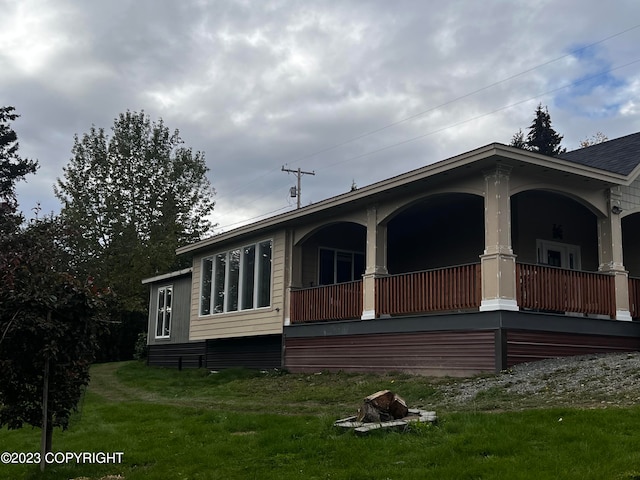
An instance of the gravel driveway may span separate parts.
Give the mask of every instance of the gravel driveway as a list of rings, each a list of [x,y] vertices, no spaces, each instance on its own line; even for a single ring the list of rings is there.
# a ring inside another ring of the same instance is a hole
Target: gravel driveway
[[[559,406],[574,406],[592,408],[614,406],[629,406],[640,402],[640,352],[614,354],[596,354],[573,357],[564,357],[517,365],[511,369],[495,375],[455,381],[442,386],[443,404],[457,408],[466,406],[484,409],[502,409]]]

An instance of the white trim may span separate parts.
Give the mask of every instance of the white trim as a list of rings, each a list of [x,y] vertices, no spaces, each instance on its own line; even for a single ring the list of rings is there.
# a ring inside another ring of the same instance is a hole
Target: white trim
[[[190,267],[181,270],[168,273],[148,278],[142,280],[141,283],[146,284],[177,277],[180,276],[185,275],[192,272],[192,268]]]
[[[155,339],[168,339],[171,335],[171,326],[173,320],[171,312],[173,301],[173,287],[172,283],[167,285],[159,286],[156,291],[155,312]],[[158,317],[160,312],[158,303],[159,299],[160,290],[165,290],[164,296],[163,315],[161,330],[163,333],[166,327],[167,313],[169,314],[169,323],[168,327],[169,333],[165,335],[158,335]],[[167,292],[170,292],[170,297],[171,299],[169,305],[167,305]]]
[[[205,314],[202,313],[202,299],[200,302],[198,317],[200,318],[215,315],[231,314],[241,312],[248,312],[263,309],[271,308],[273,301],[273,277],[274,273],[273,264],[274,237],[261,239],[255,242],[244,244],[243,246],[220,251],[204,256],[200,259],[202,267],[207,260],[212,260],[212,265],[210,303],[209,313]],[[254,245],[254,283],[253,292],[254,298],[253,307],[244,308],[242,294],[244,286],[244,249]],[[260,254],[261,250],[259,245],[268,243],[271,249],[271,259],[269,283],[269,305],[258,306],[259,300],[258,296],[262,271],[262,264]],[[239,261],[237,302],[238,308],[235,310],[229,310],[230,297],[229,293],[231,273],[231,259],[233,251],[239,251]],[[217,268],[217,257],[224,258],[225,266],[225,275],[223,288],[224,294],[222,312],[215,312],[215,296],[214,288],[216,284]],[[205,269],[201,267],[199,282],[201,298],[202,297],[203,275]]]
[[[290,317],[285,317],[284,322],[284,326],[290,326],[291,324],[291,322]]]
[[[516,300],[510,299],[506,299],[498,298],[494,299],[482,300],[479,310],[482,311],[494,311],[498,310],[519,311],[519,308]]]
[[[632,321],[631,313],[627,310],[617,310],[615,319],[621,321]]]
[[[574,270],[581,270],[581,250],[580,246],[561,242],[540,239],[536,239],[538,263],[543,265],[547,265],[549,264],[545,261],[549,250],[560,252],[561,264],[557,267]],[[571,264],[573,259],[573,267]]]
[[[368,320],[375,319],[376,317],[375,310],[364,310],[361,317],[362,320]]]
[[[473,150],[360,188],[354,191],[335,196],[304,207],[242,226],[186,246],[179,247],[176,251],[178,255],[194,251],[199,251],[224,242],[228,242],[237,237],[249,235],[261,235],[264,230],[277,228],[288,222],[293,222],[301,217],[335,208],[359,200],[372,198],[376,195],[384,192],[439,175],[446,172],[472,164],[490,164],[495,167],[495,156],[531,165],[617,185],[630,185],[635,178],[636,172],[640,165],[628,176],[580,164],[557,157],[550,157],[497,143],[493,143]]]

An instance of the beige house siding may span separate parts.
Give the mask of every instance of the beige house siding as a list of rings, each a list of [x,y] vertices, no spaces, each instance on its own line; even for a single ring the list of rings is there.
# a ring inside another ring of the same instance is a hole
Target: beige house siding
[[[274,334],[281,334],[283,330],[285,279],[285,231],[279,231],[270,236],[262,236],[246,240],[239,244],[228,244],[218,250],[213,250],[194,257],[191,303],[190,334],[190,340],[214,339]],[[199,315],[201,270],[202,259],[220,251],[225,251],[268,239],[272,239],[271,305],[267,307],[241,311],[202,316]]]

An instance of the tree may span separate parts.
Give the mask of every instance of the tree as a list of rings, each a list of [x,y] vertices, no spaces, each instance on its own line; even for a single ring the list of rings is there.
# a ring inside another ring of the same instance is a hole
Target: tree
[[[104,325],[103,312],[108,293],[97,288],[91,278],[81,279],[68,269],[68,252],[61,240],[66,237],[59,219],[46,218],[35,221],[10,235],[3,235],[0,242],[0,426],[16,429],[28,424],[43,429],[43,454],[51,450],[53,427],[67,428],[71,414],[75,410],[89,379],[89,367],[94,358],[97,346],[96,339]]]
[[[566,151],[561,145],[562,137],[552,128],[550,115],[546,106],[543,108],[540,103],[535,112],[534,117],[525,140],[521,132],[515,134],[510,145],[528,150],[545,155],[551,156],[555,156]]]
[[[512,139],[509,145],[513,147],[519,148],[522,149],[528,149],[527,145],[521,128],[517,133],[513,135]]]
[[[81,137],[76,136],[69,164],[64,169],[64,177],[56,181],[55,194],[63,204],[61,214],[79,233],[74,249],[78,254],[81,269],[100,272],[100,281],[113,287],[126,311],[145,312],[147,305],[147,292],[140,282],[142,278],[180,267],[174,252],[178,246],[198,240],[210,231],[212,225],[208,217],[214,208],[213,191],[206,175],[208,171],[202,152],[195,152],[185,147],[177,129],[171,133],[161,119],[153,123],[146,114],[127,111],[115,120],[110,138],[102,128],[93,127]]]
[[[71,238],[59,219],[49,218],[33,221],[24,227],[22,215],[18,211],[14,185],[25,176],[36,171],[37,162],[19,157],[17,135],[8,123],[18,118],[12,107],[2,107],[0,111],[0,204],[2,211],[0,226],[0,426],[15,429],[27,424],[43,428],[43,453],[51,450],[53,426],[67,427],[71,413],[76,407],[89,378],[89,366],[94,357],[96,346],[95,340],[103,325],[100,319],[105,297],[89,278],[83,282],[71,270],[70,251],[65,245],[65,238]]]
[[[0,234],[5,234],[14,231],[22,221],[22,217],[17,213],[17,202],[15,192],[15,185],[27,175],[36,172],[38,165],[36,161],[21,158],[18,152],[19,146],[17,135],[11,126],[11,122],[16,120],[19,116],[14,113],[15,108],[11,106],[0,107]]]
[[[598,132],[590,137],[585,138],[584,140],[580,141],[580,148],[583,148],[608,141],[608,137],[603,133],[602,132]]]

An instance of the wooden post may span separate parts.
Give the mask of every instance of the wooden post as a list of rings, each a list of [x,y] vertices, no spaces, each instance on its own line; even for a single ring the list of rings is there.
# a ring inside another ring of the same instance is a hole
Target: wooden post
[[[43,390],[42,410],[43,414],[42,421],[41,447],[40,470],[44,471],[46,463],[45,458],[47,451],[49,426],[48,403],[49,372],[50,366],[50,360],[48,354],[47,354],[44,367]]]

